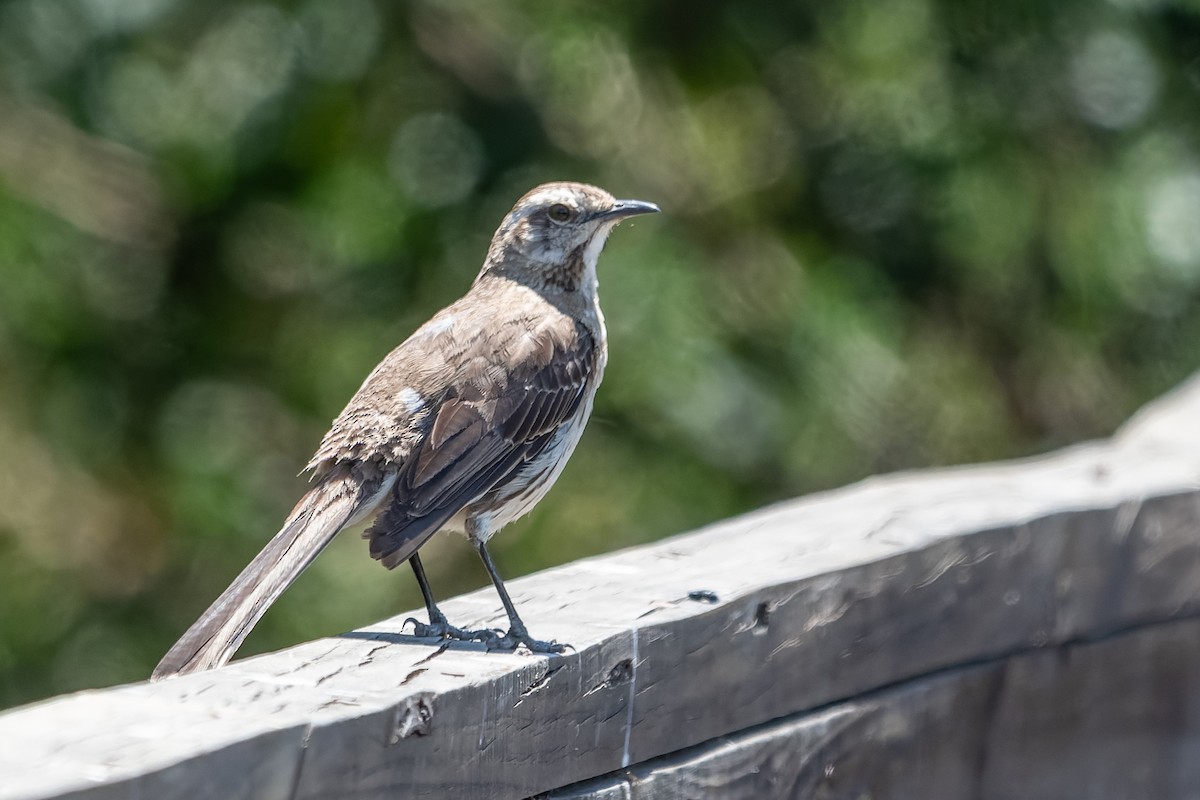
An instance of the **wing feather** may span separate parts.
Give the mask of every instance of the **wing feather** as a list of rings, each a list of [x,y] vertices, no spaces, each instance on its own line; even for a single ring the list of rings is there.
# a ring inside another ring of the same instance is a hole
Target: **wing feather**
[[[410,456],[401,468],[390,501],[367,533],[372,555],[390,567],[404,561],[455,514],[514,476],[524,464],[538,456],[553,439],[560,426],[570,421],[579,409],[596,356],[595,342],[585,327],[576,323],[570,336],[551,336],[548,331],[523,349],[496,343],[493,352],[518,358],[500,370],[479,368],[479,354],[473,354],[468,378],[451,387],[439,404],[427,433],[414,446]]]

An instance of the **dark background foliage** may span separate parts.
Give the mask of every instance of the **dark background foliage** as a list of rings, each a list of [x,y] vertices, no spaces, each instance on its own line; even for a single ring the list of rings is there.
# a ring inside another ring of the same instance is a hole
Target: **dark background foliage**
[[[1138,405],[1178,382],[1200,362],[1200,7],[1195,0],[988,3],[953,0],[868,0],[815,4],[658,2],[218,2],[195,0],[7,0],[0,16],[0,706],[140,677],[263,543],[305,487],[296,475],[332,418],[374,364],[428,315],[466,290],[500,217],[523,191],[544,180],[578,179],[663,205],[665,214],[621,227],[600,263],[612,358],[589,431],[557,488],[534,514],[497,539],[499,562],[511,575],[671,534],[780,499],[843,484],[876,472],[1031,454],[1109,432]],[[419,604],[410,575],[384,573],[352,535],[338,542],[261,623],[246,652],[339,632]],[[469,549],[448,537],[425,560],[442,595],[485,583]]]

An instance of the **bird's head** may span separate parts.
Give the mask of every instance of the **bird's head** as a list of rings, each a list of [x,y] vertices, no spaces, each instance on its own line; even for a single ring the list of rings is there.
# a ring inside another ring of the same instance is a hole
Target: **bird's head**
[[[538,287],[556,288],[571,291],[594,284],[596,261],[611,230],[626,217],[660,211],[655,204],[633,200],[619,200],[600,188],[583,183],[546,183],[533,189],[517,201],[494,235],[484,271],[502,274]]]

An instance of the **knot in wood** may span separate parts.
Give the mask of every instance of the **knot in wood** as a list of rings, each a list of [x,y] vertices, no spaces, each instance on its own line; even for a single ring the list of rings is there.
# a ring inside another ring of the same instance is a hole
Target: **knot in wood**
[[[432,699],[429,694],[420,694],[405,699],[404,703],[396,709],[393,726],[389,738],[389,744],[393,745],[410,736],[423,736],[431,733],[431,721],[433,716]]]

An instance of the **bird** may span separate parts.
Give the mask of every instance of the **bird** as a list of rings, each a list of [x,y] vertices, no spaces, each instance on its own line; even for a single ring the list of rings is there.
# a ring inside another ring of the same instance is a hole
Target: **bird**
[[[583,434],[607,361],[606,329],[598,298],[597,261],[610,233],[623,219],[660,211],[652,202],[618,199],[603,189],[582,183],[558,182],[539,185],[520,198],[495,232],[478,275],[465,295],[431,317],[378,364],[334,421],[307,466],[311,485],[273,538],[164,656],[152,673],[153,680],[215,668],[227,663],[266,611],[341,531],[365,522],[370,555],[389,569],[409,561],[422,594],[429,622],[409,618],[416,636],[483,643],[488,650],[564,653],[565,644],[532,638],[520,617],[487,549],[491,536],[535,507],[556,481]],[[507,614],[509,629],[466,630],[451,625],[436,603],[417,551],[442,529],[464,533],[478,553]]]

